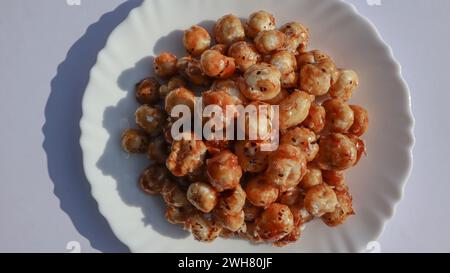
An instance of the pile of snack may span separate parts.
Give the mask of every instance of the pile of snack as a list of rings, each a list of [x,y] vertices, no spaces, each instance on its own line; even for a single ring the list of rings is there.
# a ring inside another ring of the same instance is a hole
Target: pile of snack
[[[205,28],[195,25],[184,32],[183,44],[189,55],[179,58],[168,52],[161,53],[154,60],[154,74],[160,78],[149,77],[136,84],[136,97],[140,105],[135,114],[137,129],[127,129],[122,136],[122,146],[128,153],[147,153],[151,163],[140,176],[139,185],[145,193],[162,196],[167,205],[166,216],[170,223],[183,225],[199,241],[211,241],[219,237],[239,236],[254,242],[270,242],[279,247],[299,239],[305,224],[317,217],[330,227],[342,224],[353,213],[352,198],[342,172],[356,165],[365,151],[365,143],[360,137],[366,132],[368,125],[368,113],[363,107],[347,103],[358,85],[358,76],[353,70],[339,69],[328,54],[318,50],[308,51],[309,30],[298,22],[290,22],[277,28],[275,18],[269,12],[259,11],[250,15],[246,22],[231,14],[223,16],[216,22],[211,36]],[[279,105],[280,145],[274,152],[263,151],[260,146],[268,140],[263,137],[253,140],[172,140],[171,127],[176,120],[169,115],[176,105],[187,105],[193,112],[196,94],[192,91],[197,85],[209,89],[202,92],[203,106],[218,105],[224,109],[228,105]]]

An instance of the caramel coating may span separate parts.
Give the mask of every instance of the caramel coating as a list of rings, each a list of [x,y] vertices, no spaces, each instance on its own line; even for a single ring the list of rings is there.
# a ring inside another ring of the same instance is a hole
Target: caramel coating
[[[349,100],[352,96],[353,92],[359,84],[359,80],[358,76],[355,71],[351,70],[343,70],[339,71],[339,76],[336,83],[332,86],[331,85],[330,91],[329,93],[331,97],[335,98],[339,98],[345,101]]]
[[[294,52],[298,51],[303,52],[307,48],[309,40],[309,31],[306,27],[301,24],[297,22],[290,22],[283,25],[280,29],[286,36],[286,44],[285,46],[287,50]]]
[[[336,98],[325,101],[322,105],[326,112],[326,125],[327,129],[331,132],[344,133],[348,131],[354,122],[354,113],[351,107],[346,103],[343,100]]]
[[[304,201],[305,203],[305,207],[310,214],[316,217],[321,217],[326,213],[333,212],[338,204],[338,201],[335,193],[331,187],[326,184],[322,183],[313,187],[307,191]]]
[[[245,216],[245,221],[253,221],[262,213],[263,209],[263,208],[256,206],[255,206],[249,202],[245,202],[243,209]]]
[[[228,47],[227,45],[223,44],[216,44],[209,49],[214,50],[215,50],[220,52],[221,54],[226,55]]]
[[[307,162],[312,161],[316,156],[319,150],[319,146],[317,143],[317,136],[310,129],[300,127],[296,127],[289,130],[281,136],[280,144],[289,144],[298,147],[304,154],[306,158]]]
[[[334,227],[343,224],[348,217],[355,214],[353,208],[352,201],[352,197],[349,191],[345,188],[338,189],[334,189],[336,194],[338,203],[334,211],[326,213],[322,217],[323,222],[329,226]]]
[[[313,51],[305,52],[301,53],[297,55],[297,62],[299,67],[301,67],[307,64],[315,64],[320,63],[326,60],[331,60],[330,56],[326,53],[322,51],[318,50],[311,50]]]
[[[352,125],[349,129],[348,132],[357,136],[361,136],[367,131],[368,127],[369,119],[367,110],[360,106],[356,105],[350,105],[351,110],[352,109],[354,116],[354,121]]]
[[[216,78],[225,79],[231,77],[234,73],[236,66],[233,58],[228,57],[215,50],[205,50],[201,56],[200,63],[202,70],[207,76]]]
[[[250,140],[263,141],[269,141],[270,137],[275,133],[275,126],[274,122],[276,122],[275,110],[273,106],[264,102],[254,101],[247,105],[246,112],[244,117],[240,116],[238,117],[244,122],[237,125],[240,125],[238,129],[241,130],[245,133],[246,139]]]
[[[167,143],[163,137],[159,136],[151,140],[150,141],[148,146],[147,153],[148,158],[158,163],[163,164],[164,164],[167,157],[169,153]]]
[[[366,146],[364,141],[357,136],[352,134],[346,134],[347,137],[352,141],[355,146],[357,153],[355,163],[352,165],[354,166],[358,164],[360,160],[363,155],[366,155]]]
[[[172,181],[169,182],[164,184],[161,193],[165,202],[168,206],[178,207],[182,207],[189,206],[190,204],[186,196],[186,192],[182,190],[180,186],[176,183]]]
[[[247,200],[254,206],[266,208],[277,200],[279,193],[278,188],[272,184],[268,182],[268,180],[265,176],[262,175],[251,178],[245,187],[245,191],[247,196]]]
[[[190,216],[185,223],[185,229],[191,231],[195,239],[199,241],[205,242],[209,242],[213,241],[221,234],[222,228],[213,218],[208,215],[204,214],[195,214]]]
[[[279,105],[281,102],[283,100],[289,96],[289,92],[286,89],[282,88],[277,96],[269,100],[265,101],[267,103],[273,105]]]
[[[320,105],[315,102],[313,102],[310,107],[309,112],[307,118],[303,121],[302,125],[307,128],[311,129],[314,133],[318,134],[324,129],[326,122],[326,112],[324,107]]]
[[[318,155],[316,159],[319,167],[324,170],[328,170],[341,171],[349,168],[355,164],[357,157],[357,150],[355,144],[346,136],[342,134],[338,133],[334,133],[321,137],[319,145],[319,151]]]
[[[141,130],[133,129],[126,129],[122,134],[121,140],[122,148],[127,152],[131,154],[141,153],[145,152],[148,146],[149,142],[148,138],[145,132]]]
[[[324,182],[331,186],[335,187],[339,187],[344,185],[344,173],[341,171],[326,170],[322,170],[322,177]]]
[[[256,221],[257,227],[257,231],[259,235],[263,240],[268,241],[276,241],[280,239],[288,234],[293,230],[294,226],[294,221],[292,213],[288,206],[281,204],[277,203],[273,203],[258,217]]]
[[[154,71],[156,75],[163,78],[167,78],[175,75],[177,71],[177,57],[171,53],[167,52],[164,52],[160,54],[154,59]]]
[[[170,92],[171,91],[177,88],[184,87],[186,87],[187,83],[186,82],[182,77],[178,76],[174,76],[165,84],[161,85],[158,91],[159,93],[160,98],[165,99],[165,98]]]
[[[322,171],[319,169],[311,167],[309,167],[308,170],[303,178],[300,183],[300,187],[305,190],[308,190],[315,186],[323,183],[322,175]]]
[[[246,194],[241,185],[237,185],[235,189],[222,192],[218,206],[223,212],[225,214],[236,214],[240,212],[244,207],[246,199]]]
[[[228,14],[220,18],[216,23],[214,27],[214,37],[217,43],[220,44],[230,45],[235,42],[239,41],[243,41],[245,38],[245,33],[244,28],[239,18],[232,14]]]
[[[200,182],[195,182],[190,185],[187,191],[187,198],[191,204],[201,211],[205,213],[209,213],[214,209],[218,202],[218,195],[216,190],[210,185],[206,183]]]
[[[210,47],[211,42],[211,38],[207,30],[202,27],[197,25],[193,25],[188,29],[184,31],[183,44],[186,50],[190,55],[195,56],[199,56],[206,50]]]
[[[214,187],[217,191],[222,192],[229,189],[234,189],[239,185],[240,179],[242,176],[242,169],[239,164],[238,157],[229,151],[223,151],[209,159],[206,160],[207,172],[208,177],[210,182]]]
[[[209,85],[210,84],[210,80],[206,74],[203,71],[200,64],[200,61],[191,57],[192,56],[186,56],[188,57],[183,57],[178,60],[177,65],[177,69],[180,75],[184,77],[190,82],[196,85],[205,86]]]
[[[326,69],[321,67],[320,64],[316,65],[317,64],[307,64],[302,66],[300,70],[299,83],[301,89],[315,96],[319,96],[327,94],[330,88],[332,80],[332,75]]]
[[[296,90],[286,98],[280,102],[279,112],[280,124],[280,129],[284,130],[300,124],[307,118],[311,105],[315,97],[303,91]]]
[[[265,176],[270,183],[279,188],[281,192],[283,192],[293,188],[298,185],[298,184],[306,172],[306,162],[304,154],[302,153],[300,149],[292,145],[286,144],[280,144],[278,149],[269,155],[269,162],[268,167],[265,173]]]
[[[136,124],[150,135],[155,136],[162,132],[162,125],[165,117],[162,111],[155,107],[147,105],[142,105],[135,111],[135,120]]]
[[[248,68],[257,63],[261,60],[261,56],[258,52],[255,46],[251,43],[243,41],[239,41],[232,44],[228,50],[228,56],[234,58],[237,67],[241,72],[245,72]]]
[[[239,163],[243,170],[243,171],[247,172],[256,173],[264,171],[266,169],[268,161],[268,152],[261,151],[261,146],[262,142],[245,140],[243,141],[238,141],[235,145],[235,152],[239,160]]]
[[[235,105],[243,105],[247,103],[245,96],[241,93],[237,82],[237,78],[230,78],[228,79],[219,79],[213,82],[212,87],[211,85],[211,90],[217,91],[219,90],[224,91],[233,98],[233,102],[231,102]]]
[[[275,66],[281,73],[281,83],[283,88],[293,88],[297,87],[298,77],[295,71],[297,71],[297,63],[295,55],[291,52],[286,50],[279,50],[271,55],[269,63]]]
[[[234,232],[238,231],[244,224],[244,222],[245,216],[243,211],[242,210],[237,213],[233,214],[227,214],[223,209],[219,208],[216,208],[213,213],[215,218],[215,219],[222,227]]]
[[[184,176],[195,171],[200,168],[203,162],[207,149],[203,141],[192,138],[191,140],[187,140],[183,139],[178,141],[174,141],[171,148],[171,152],[168,157],[166,161],[166,167],[170,170],[172,174],[178,177]]]
[[[189,207],[177,207],[167,206],[165,216],[169,223],[174,224],[185,224],[189,217],[193,215],[195,213],[193,208]]]
[[[276,30],[268,30],[266,31],[262,31],[258,33],[254,40],[255,45],[258,51],[262,54],[268,54],[272,52],[283,48],[286,42],[287,37],[286,36],[283,32]]]
[[[169,178],[169,174],[167,170],[164,166],[157,164],[152,164],[146,168],[140,176],[138,183],[140,187],[145,193],[153,195],[160,194],[165,185],[171,182]]]
[[[245,32],[247,36],[251,38],[255,38],[259,32],[269,30],[274,30],[276,27],[276,21],[273,15],[265,11],[261,10],[251,14],[248,19],[248,20],[245,25]]]
[[[239,87],[241,91],[244,96],[251,100],[255,100],[264,101],[272,99],[278,95],[281,89],[281,74],[279,70],[275,67],[266,63],[260,63],[254,65],[247,69],[247,70],[244,74],[243,80],[238,81]]]
[[[144,79],[137,84],[136,85],[136,89],[135,93],[136,99],[140,104],[153,104],[157,103],[160,97],[159,96],[159,92],[160,84],[155,77],[149,77]]]
[[[165,101],[165,111],[170,115],[171,112],[174,107],[178,105],[184,105],[188,106],[191,111],[191,113],[194,113],[195,100],[195,96],[193,92],[183,87],[181,87],[173,90],[166,96]]]

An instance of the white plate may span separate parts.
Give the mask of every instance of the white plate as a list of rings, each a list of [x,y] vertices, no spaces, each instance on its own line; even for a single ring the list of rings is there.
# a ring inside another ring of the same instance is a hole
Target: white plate
[[[339,1],[260,0],[256,1],[229,0],[225,1],[191,0],[187,1],[165,0],[147,0],[141,7],[134,9],[126,20],[113,31],[104,49],[99,53],[97,63],[92,69],[89,82],[83,100],[83,116],[81,122],[81,144],[86,175],[91,184],[93,197],[97,200],[101,212],[106,218],[118,238],[134,252],[354,252],[363,250],[370,241],[376,240],[382,231],[385,223],[393,215],[396,203],[401,199],[404,186],[412,166],[413,126],[409,91],[401,76],[400,67],[393,57],[391,50],[380,37],[374,26],[359,14],[353,6]],[[225,14],[233,13],[245,19],[251,12],[261,9],[269,11],[275,15],[279,25],[294,19],[308,26],[311,33],[311,48],[322,49],[331,54],[339,66],[355,69],[360,77],[360,86],[351,102],[367,107],[370,115],[370,128],[365,138],[368,148],[368,155],[359,165],[348,172],[346,177],[354,198],[354,205],[357,214],[340,227],[332,229],[318,221],[309,224],[300,241],[284,248],[276,248],[269,245],[254,245],[242,240],[227,240],[219,239],[209,244],[197,242],[178,226],[171,225],[165,220],[162,202],[159,197],[149,197],[140,192],[136,184],[139,173],[147,166],[146,156],[127,156],[120,148],[120,134],[125,127],[134,126],[133,115],[137,105],[134,99],[133,87],[136,82],[151,72],[151,56],[166,50],[183,55],[181,30],[198,23],[211,28],[213,21]]]

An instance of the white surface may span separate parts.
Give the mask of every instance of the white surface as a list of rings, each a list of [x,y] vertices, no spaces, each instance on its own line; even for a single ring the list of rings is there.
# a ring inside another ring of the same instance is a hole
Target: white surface
[[[93,201],[84,197],[90,190],[81,173],[79,148],[76,147],[79,116],[80,93],[86,85],[86,69],[93,65],[96,50],[100,50],[108,33],[137,1],[131,1],[115,9],[122,1],[82,1],[82,6],[67,6],[64,1],[48,0],[34,1],[18,0],[5,0],[0,5],[0,81],[3,85],[0,94],[0,122],[4,125],[0,145],[0,214],[3,220],[0,229],[0,251],[48,251],[65,252],[68,241],[79,241],[82,251],[123,251],[127,250],[113,237],[104,220],[100,217]],[[450,220],[447,216],[450,212],[447,196],[450,191],[450,182],[447,174],[449,147],[445,138],[450,131],[450,125],[445,111],[450,95],[447,91],[447,64],[450,60],[448,49],[450,45],[450,34],[448,14],[450,2],[443,0],[428,1],[420,0],[382,0],[382,6],[368,6],[365,1],[349,0],[377,26],[382,36],[392,46],[395,56],[403,66],[403,74],[411,89],[413,110],[416,120],[416,144],[414,152],[414,169],[406,188],[404,198],[379,240],[382,251],[450,251]],[[57,147],[42,149],[44,138]],[[62,132],[59,128],[69,122],[74,128]],[[113,11],[99,21],[100,15]],[[88,31],[84,36],[85,29],[96,22]],[[56,68],[62,62],[58,74]],[[42,131],[42,127],[47,121],[46,128]]]
[[[409,93],[399,73],[400,68],[391,57],[390,49],[380,40],[375,30],[347,4],[332,0],[310,1],[284,0],[275,2],[271,0],[258,0],[258,8],[272,11],[279,26],[290,21],[300,21],[310,29],[310,48],[323,49],[332,56],[339,66],[355,69],[359,74],[360,86],[350,102],[365,106],[370,114],[370,129],[364,138],[370,155],[362,159],[360,164],[345,174],[353,197],[356,215],[339,228],[329,228],[318,220],[309,223],[299,242],[282,248],[275,248],[269,244],[252,245],[243,240],[226,240],[220,239],[208,244],[199,243],[179,226],[170,225],[163,217],[165,206],[160,204],[160,197],[148,197],[137,188],[136,181],[148,162],[145,156],[128,156],[119,146],[121,134],[125,126],[134,126],[133,114],[137,106],[134,96],[134,84],[149,73],[152,63],[151,57],[165,50],[169,50],[179,57],[185,54],[182,44],[182,30],[188,28],[193,24],[202,24],[211,32],[212,22],[229,12],[245,18],[255,10],[255,1],[230,0],[218,3],[201,0],[179,2],[167,0],[153,0],[132,11],[130,15],[111,35],[90,74],[90,79],[82,102],[83,116],[80,123],[82,133],[80,142],[82,147],[85,172],[101,211],[120,240],[134,252],[235,252],[294,252],[356,252],[364,250],[369,242],[376,240],[381,232],[384,224],[392,215],[395,207],[401,196],[406,178],[409,174],[411,165],[412,131],[413,119],[411,115]],[[153,35],[143,35],[146,31]]]

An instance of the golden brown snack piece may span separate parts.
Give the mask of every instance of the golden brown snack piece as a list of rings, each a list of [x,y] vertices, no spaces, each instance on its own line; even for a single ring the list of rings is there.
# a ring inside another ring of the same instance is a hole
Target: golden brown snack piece
[[[355,163],[352,165],[354,166],[358,164],[360,160],[363,155],[366,155],[366,146],[364,140],[363,140],[357,136],[352,134],[346,134],[347,137],[352,141],[355,146],[357,153]]]
[[[157,163],[164,164],[167,157],[169,153],[167,142],[165,140],[161,135],[157,137],[150,140],[148,145],[147,154],[148,158],[156,162]]]
[[[237,185],[235,189],[222,192],[219,200],[218,207],[222,210],[224,214],[236,214],[243,210],[245,204],[246,198],[246,194],[244,190],[242,189],[241,185]]]
[[[186,50],[190,55],[195,56],[199,56],[206,50],[210,47],[211,42],[211,38],[207,30],[202,27],[197,25],[193,25],[188,29],[184,31],[183,40],[183,44]]]
[[[289,144],[280,144],[278,149],[269,155],[269,160],[268,167],[264,174],[268,181],[280,189],[281,192],[283,192],[291,189],[298,185],[298,184],[306,172],[306,160],[304,155],[299,148]]]
[[[316,161],[319,167],[324,170],[341,171],[349,168],[355,164],[357,157],[357,150],[355,144],[346,136],[342,134],[338,133],[334,133],[321,137],[319,145],[319,151]]]
[[[227,214],[223,209],[219,208],[218,208],[213,211],[213,213],[214,217],[217,222],[218,223],[224,228],[234,232],[238,231],[244,224],[244,213],[242,210],[237,213],[233,214]]]
[[[200,60],[200,65],[203,71],[207,76],[216,78],[225,79],[231,77],[234,73],[236,67],[234,59],[226,56],[215,50],[207,50],[202,53]]]
[[[281,102],[283,100],[289,96],[290,94],[286,89],[282,88],[281,87],[280,93],[275,97],[269,100],[264,101],[268,104],[273,105],[279,105]]]
[[[223,151],[206,160],[207,172],[208,177],[210,182],[214,187],[217,191],[222,192],[226,190],[233,189],[239,185],[242,174],[242,169],[239,164],[238,157],[229,151]]]
[[[281,73],[281,83],[283,88],[293,88],[297,87],[298,80],[298,76],[296,72],[297,70],[297,63],[295,55],[291,52],[286,50],[280,50],[273,53],[270,57],[269,63],[273,65],[278,68]]]
[[[245,221],[253,221],[262,213],[263,209],[264,208],[260,207],[254,205],[249,202],[245,202],[243,209],[245,216]]]
[[[261,54],[268,54],[274,51],[281,49],[285,46],[286,40],[286,35],[282,32],[278,30],[268,30],[266,31],[262,31],[258,33],[254,40],[255,45],[258,50]]]
[[[246,71],[243,78],[238,81],[240,90],[244,96],[251,100],[255,100],[264,101],[272,99],[277,96],[281,89],[281,74],[279,70],[275,67],[266,63],[261,63],[250,66]]]
[[[307,162],[312,161],[316,156],[319,150],[319,146],[317,143],[317,137],[314,132],[306,128],[300,127],[295,127],[282,134],[280,142],[282,144],[289,144],[298,147],[305,155]]]
[[[150,135],[155,136],[162,132],[162,125],[165,117],[162,111],[158,108],[147,105],[142,105],[135,111],[135,120],[136,124]]]
[[[126,129],[122,134],[121,140],[122,148],[127,152],[132,154],[139,153],[144,153],[148,147],[149,141],[147,134],[144,131],[136,129]]]
[[[276,21],[273,15],[265,11],[261,10],[251,14],[248,19],[244,26],[246,35],[251,38],[255,38],[259,32],[269,30],[274,30],[276,27]]]
[[[354,121],[352,125],[348,131],[350,133],[360,137],[361,136],[367,131],[369,122],[368,111],[362,107],[358,105],[350,105],[351,110],[352,109],[354,116]]]
[[[315,102],[314,101],[311,105],[307,118],[303,121],[302,125],[318,134],[324,129],[326,121],[326,112],[324,107],[320,105]]]
[[[157,76],[164,78],[168,78],[175,75],[177,71],[177,57],[171,53],[167,52],[164,52],[160,54],[154,59],[154,71]]]
[[[165,111],[170,115],[173,108],[178,105],[184,105],[188,106],[191,112],[192,113],[193,113],[195,104],[195,96],[193,92],[183,87],[181,87],[173,90],[166,96],[165,101]]]
[[[185,176],[197,170],[202,166],[207,149],[203,141],[199,140],[195,140],[192,135],[191,140],[182,139],[178,141],[174,141],[171,148],[171,151],[166,161],[166,167],[170,170],[172,174],[178,177]]]
[[[355,214],[353,209],[352,202],[352,197],[348,189],[344,188],[335,189],[336,197],[337,195],[338,204],[333,212],[326,213],[322,217],[323,222],[329,226],[334,227],[344,223],[348,216]]]
[[[297,51],[302,52],[307,48],[309,40],[309,31],[306,27],[301,24],[297,22],[290,22],[283,25],[280,29],[286,36],[285,48],[293,52]]]
[[[160,194],[165,185],[171,182],[169,176],[167,169],[163,166],[158,164],[152,164],[146,168],[141,175],[138,182],[140,187],[145,193],[153,195]]]
[[[331,132],[344,133],[348,131],[354,122],[354,113],[351,107],[341,99],[336,98],[334,99],[330,99],[323,102],[322,106],[324,107],[326,114],[326,128]]]
[[[183,207],[177,207],[167,206],[165,216],[169,223],[174,224],[185,224],[189,217],[195,214],[195,209],[189,206]]]
[[[165,98],[170,92],[171,91],[177,88],[184,87],[186,87],[187,83],[186,82],[182,77],[178,76],[173,76],[167,83],[160,86],[158,91],[159,93],[160,98],[164,100]]]
[[[202,214],[194,214],[187,219],[184,226],[186,230],[191,231],[195,239],[199,241],[205,242],[209,242],[213,241],[221,234],[222,228],[210,215]]]
[[[168,206],[179,207],[183,207],[190,206],[190,204],[186,196],[186,191],[185,191],[181,188],[179,184],[173,181],[169,180],[166,184],[165,182],[161,191],[161,195],[162,195],[165,202]]]
[[[214,27],[214,37],[217,43],[220,44],[230,45],[235,42],[239,41],[243,41],[245,38],[245,33],[244,28],[239,18],[232,14],[228,14],[220,18],[216,23]]]
[[[265,142],[255,141],[251,141],[245,140],[243,141],[237,141],[235,145],[235,152],[238,157],[240,166],[242,167],[243,171],[247,172],[256,173],[264,171],[266,169],[268,161],[268,152],[261,150],[261,145]]]
[[[340,70],[339,72],[339,76],[336,83],[335,84],[331,86],[330,91],[329,93],[331,97],[335,98],[339,98],[345,101],[349,100],[352,96],[353,92],[359,84],[359,80],[358,76],[355,71],[351,70]]]
[[[232,104],[237,105],[242,105],[246,104],[247,101],[245,97],[240,91],[237,81],[237,78],[231,78],[227,79],[219,79],[214,81],[211,87],[211,90],[218,91],[220,90],[225,92],[233,98]]]
[[[322,170],[322,177],[324,182],[331,186],[335,187],[339,187],[343,185],[344,185],[344,173],[341,171],[326,170]]]
[[[306,119],[309,114],[309,110],[311,106],[311,104],[314,100],[314,96],[311,95],[303,91],[295,90],[286,98],[280,102],[279,112],[280,124],[280,129],[284,130],[300,124]]]
[[[190,184],[190,185],[187,191],[187,198],[191,204],[201,211],[205,213],[209,213],[214,209],[218,202],[218,194],[216,190],[210,185],[206,183],[200,182],[197,182]]]
[[[294,226],[294,221],[292,213],[288,206],[281,204],[277,203],[273,203],[258,217],[256,221],[257,227],[257,231],[259,235],[263,240],[268,241],[276,241],[282,238],[288,234],[293,230]]]
[[[278,188],[274,185],[270,183],[264,175],[260,175],[252,178],[250,180],[245,187],[245,191],[247,196],[247,200],[254,206],[266,208],[277,200],[279,193]]]
[[[307,191],[315,186],[323,183],[322,172],[320,169],[309,167],[305,175],[301,181],[300,183],[300,187],[305,190]]]
[[[261,56],[253,44],[245,41],[239,41],[234,43],[229,47],[228,52],[228,56],[234,58],[237,67],[241,72],[245,72],[248,68],[257,63],[261,60]]]
[[[333,212],[338,204],[338,201],[335,193],[331,187],[326,184],[322,183],[311,188],[307,191],[304,201],[306,210],[312,215],[316,217],[320,217],[327,213]]]
[[[177,71],[190,82],[193,84],[202,86],[206,86],[210,84],[210,80],[206,74],[203,71],[200,64],[200,61],[191,57],[192,56],[181,57],[177,62]]]
[[[137,101],[141,104],[154,104],[158,102],[160,98],[159,96],[159,92],[160,84],[156,78],[154,77],[147,77],[141,81],[137,84],[136,85],[136,89],[135,94]]]

